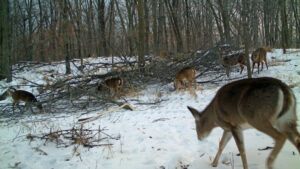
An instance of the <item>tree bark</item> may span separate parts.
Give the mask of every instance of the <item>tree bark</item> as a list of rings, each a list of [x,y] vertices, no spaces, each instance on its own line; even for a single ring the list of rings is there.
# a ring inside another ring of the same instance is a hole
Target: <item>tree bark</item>
[[[145,39],[144,42],[145,44],[144,49],[144,53],[145,55],[149,55],[149,36],[150,32],[149,23],[149,10],[147,4],[147,0],[144,0],[144,23],[145,27],[144,38]]]
[[[104,54],[102,55],[107,56],[108,54],[107,45],[106,45],[105,28],[105,0],[98,0],[98,17],[99,29],[100,35],[99,40],[100,38],[100,44],[102,45],[101,48],[102,49],[100,53],[100,54]]]
[[[248,5],[249,1],[247,0],[242,0],[242,16],[243,32],[243,36],[245,48],[245,54],[247,58],[247,68],[248,78],[252,78],[251,70],[250,66],[249,51],[249,33],[247,25],[248,23],[248,15],[247,15],[249,12],[249,3]]]
[[[153,35],[152,48],[155,56],[159,55],[159,49],[158,44],[159,46],[158,37],[157,22],[157,0],[152,0],[152,11],[153,23],[152,27]]]
[[[6,78],[6,81],[9,82],[12,80],[11,73],[10,53],[9,44],[9,1],[7,0],[2,0],[0,3],[0,58],[1,62],[0,67],[0,80]]]
[[[286,53],[286,49],[288,46],[288,27],[287,23],[286,6],[286,0],[279,0],[280,11],[281,19],[281,24],[282,22],[281,29],[281,39],[282,39],[281,41],[284,55]]]
[[[144,34],[145,36],[144,29],[144,19],[143,2],[144,4],[143,0],[138,0],[138,39],[139,43],[138,44],[138,59],[139,67],[142,68],[145,66],[144,49]]]
[[[225,43],[230,43],[231,39],[230,34],[230,26],[229,22],[228,5],[228,0],[218,0],[217,2],[219,6],[219,9],[221,13],[223,25],[225,38]]]
[[[169,19],[171,23],[172,28],[176,39],[177,51],[177,52],[182,53],[183,53],[183,44],[182,37],[179,26],[179,19],[177,13],[179,9],[179,1],[177,0],[173,0],[172,3],[168,0],[163,1],[165,2],[168,13]]]
[[[67,0],[65,0],[62,2],[63,10],[63,34],[64,40],[63,38],[64,46],[65,63],[66,70],[66,74],[70,74],[71,73],[70,62],[70,57],[69,48],[70,48],[68,32],[68,21],[67,12],[68,8],[67,3],[68,5]]]

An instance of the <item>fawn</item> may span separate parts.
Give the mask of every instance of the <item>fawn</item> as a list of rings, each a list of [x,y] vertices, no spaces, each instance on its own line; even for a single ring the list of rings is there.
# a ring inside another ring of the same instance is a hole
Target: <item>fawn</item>
[[[177,73],[174,80],[174,87],[177,91],[181,85],[185,90],[186,88],[185,82],[187,79],[188,83],[188,88],[190,89],[191,85],[192,87],[192,82],[194,83],[194,87],[195,89],[197,88],[196,75],[196,70],[194,68],[190,67],[186,67],[182,69],[178,72]]]
[[[216,167],[220,156],[228,141],[233,137],[240,153],[244,169],[248,169],[248,166],[245,151],[242,131],[247,127],[253,127],[273,138],[275,142],[275,146],[267,160],[267,165],[268,169],[272,168],[274,160],[280,151],[286,139],[292,142],[299,152],[300,154],[300,135],[297,130],[296,99],[291,89],[284,83],[277,79],[265,77],[261,78],[245,79],[233,82],[221,87],[209,105],[202,112],[198,112],[195,108],[187,107],[193,115],[195,119],[197,135],[199,140],[204,139],[212,130],[214,128],[219,126],[224,130],[223,135],[219,144],[219,148],[212,164],[212,166]]]
[[[267,68],[268,69],[267,61],[266,56],[267,52],[271,52],[271,48],[267,47],[262,47],[264,48],[259,48],[254,51],[251,56],[252,64],[252,72],[253,74],[255,64],[257,63],[258,67],[257,66],[258,72],[259,74],[259,70],[260,62],[262,66],[261,71],[263,70],[263,61],[264,61]]]
[[[123,79],[120,77],[114,77],[116,78],[112,78],[104,80],[105,81],[101,83],[98,87],[98,91],[105,91],[107,88],[110,94],[111,93],[111,89],[113,89],[114,93],[113,92],[113,96],[119,95],[123,87]]]

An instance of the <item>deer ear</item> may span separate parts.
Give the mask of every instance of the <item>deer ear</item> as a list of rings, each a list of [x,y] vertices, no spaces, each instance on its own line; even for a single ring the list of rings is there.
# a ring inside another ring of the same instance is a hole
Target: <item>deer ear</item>
[[[201,115],[201,113],[195,109],[191,107],[187,106],[187,107],[194,117],[196,119],[200,119]]]

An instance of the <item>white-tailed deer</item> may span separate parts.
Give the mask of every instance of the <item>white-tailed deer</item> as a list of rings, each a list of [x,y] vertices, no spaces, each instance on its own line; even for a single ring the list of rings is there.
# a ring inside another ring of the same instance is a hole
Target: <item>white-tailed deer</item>
[[[98,86],[98,91],[103,91],[108,90],[110,94],[111,93],[111,89],[113,89],[114,93],[113,92],[113,96],[119,95],[123,87],[123,79],[119,77],[116,77],[114,78],[107,79]]]
[[[235,65],[240,64],[241,69],[240,71],[240,75],[243,71],[244,67],[245,64],[245,67],[247,62],[247,58],[245,54],[246,53],[236,53],[238,54],[234,54],[221,57],[220,60],[221,64],[225,67],[226,71],[226,74],[228,78],[230,75],[230,67]]]
[[[268,135],[274,139],[275,145],[267,160],[267,165],[268,169],[272,168],[274,160],[280,151],[286,139],[290,140],[295,146],[300,154],[300,135],[297,130],[296,101],[295,97],[291,89],[285,84],[279,80],[272,78],[265,77],[263,78],[257,78],[240,80],[228,84],[220,88],[211,102],[202,112],[198,112],[195,108],[187,107],[193,115],[195,119],[197,135],[199,140],[204,139],[212,130],[214,128],[219,126],[224,129],[223,135],[219,144],[219,148],[212,164],[212,166],[217,166],[219,158],[223,150],[230,139],[233,136],[241,156],[244,169],[248,169],[247,161],[245,151],[242,131],[247,127],[253,127],[262,132]]]
[[[29,105],[32,112],[33,112],[31,105],[33,104],[35,104],[36,105],[38,109],[42,110],[42,104],[38,102],[36,98],[32,93],[22,90],[16,90],[12,88],[11,88],[7,90],[9,91],[8,92],[11,97],[12,97],[13,101],[13,112],[14,110],[14,106],[17,105],[18,107],[18,103],[21,101],[25,102],[25,104],[27,107],[29,103],[30,105]]]
[[[255,64],[257,63],[258,65],[257,70],[258,68],[258,72],[259,74],[259,70],[260,62],[262,66],[261,71],[263,70],[263,60],[265,63],[268,70],[268,68],[266,56],[267,52],[270,51],[268,52],[272,51],[271,48],[267,47],[263,47],[265,48],[259,48],[254,51],[251,56],[252,64],[252,72],[253,74]]]
[[[194,68],[190,67],[186,67],[182,69],[178,72],[177,73],[174,80],[174,86],[175,90],[177,90],[181,87],[180,86],[184,88],[185,90],[186,88],[185,81],[188,81],[188,88],[190,89],[191,85],[192,87],[192,82],[194,83],[194,87],[195,89],[197,88],[196,75],[196,70]]]

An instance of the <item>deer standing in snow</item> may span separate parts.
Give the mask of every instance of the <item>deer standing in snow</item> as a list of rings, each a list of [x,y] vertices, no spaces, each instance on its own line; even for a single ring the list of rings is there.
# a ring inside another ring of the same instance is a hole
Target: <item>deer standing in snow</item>
[[[192,83],[194,83],[194,87],[195,89],[197,88],[196,75],[196,70],[194,68],[190,67],[186,67],[182,69],[176,74],[174,81],[174,87],[177,91],[180,87],[180,86],[184,88],[185,90],[186,88],[185,81],[188,81],[188,88],[190,89],[192,85]]]
[[[220,60],[222,66],[223,64],[223,68],[224,66],[226,70],[226,74],[228,78],[230,75],[230,67],[234,66],[235,65],[239,64],[241,68],[240,73],[240,75],[243,71],[245,65],[246,67],[247,62],[247,58],[245,54],[246,53],[238,53],[234,54],[221,57]]]
[[[31,93],[27,91],[21,90],[16,90],[12,88],[8,89],[8,95],[10,95],[12,97],[13,101],[13,112],[14,110],[14,106],[17,105],[18,107],[18,103],[21,101],[25,102],[26,107],[27,106],[30,106],[31,111],[33,112],[32,108],[32,104],[35,104],[39,110],[42,110],[42,104],[38,102],[35,96]]]
[[[257,63],[258,67],[257,66],[258,72],[259,74],[259,72],[260,62],[262,66],[261,71],[263,70],[263,62],[264,62],[268,70],[268,68],[266,56],[267,52],[271,52],[271,48],[265,47],[261,48],[259,48],[254,51],[251,56],[252,64],[252,72],[253,74],[255,64]]]

